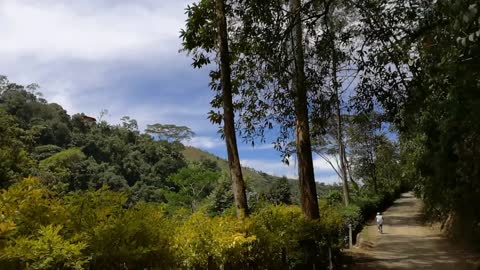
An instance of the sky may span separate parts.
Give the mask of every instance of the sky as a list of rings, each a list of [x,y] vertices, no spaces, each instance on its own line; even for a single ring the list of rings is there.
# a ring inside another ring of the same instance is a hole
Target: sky
[[[181,47],[179,33],[184,24],[186,17],[184,10],[191,1],[179,0],[106,0],[84,1],[58,0],[0,0],[0,75],[6,75],[11,82],[22,84],[36,83],[40,85],[40,91],[48,101],[61,104],[70,115],[81,112],[97,118],[102,110],[108,110],[106,120],[115,125],[123,115],[137,120],[141,129],[152,123],[184,125],[189,127],[197,134],[192,140],[185,143],[226,158],[225,145],[217,133],[218,127],[211,124],[207,119],[212,93],[208,86],[208,70],[193,69],[189,57],[179,51]],[[298,178],[294,159],[289,167],[281,162],[280,154],[268,143],[253,147],[240,141],[239,149],[242,165],[274,175]],[[338,178],[328,164],[319,157],[314,155],[316,181],[328,183],[339,182]]]

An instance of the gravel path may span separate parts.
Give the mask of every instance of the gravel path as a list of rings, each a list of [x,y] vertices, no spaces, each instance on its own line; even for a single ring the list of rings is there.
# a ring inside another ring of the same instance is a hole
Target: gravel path
[[[414,197],[411,193],[404,193],[402,197],[395,202],[393,206],[384,213],[384,223],[383,234],[377,233],[375,225],[367,226],[360,235],[359,246],[353,249],[349,252],[353,257],[355,263],[352,269],[421,269],[444,270],[448,269],[461,270],[480,270],[480,257],[471,253],[451,245],[448,240],[444,238],[439,230],[427,225],[423,223],[421,214],[422,202]]]

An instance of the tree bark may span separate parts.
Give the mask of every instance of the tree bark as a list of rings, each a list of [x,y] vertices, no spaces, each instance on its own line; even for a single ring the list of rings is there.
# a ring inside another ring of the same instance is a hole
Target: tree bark
[[[301,0],[290,0],[290,9],[293,18],[292,39],[292,50],[294,54],[294,73],[292,86],[295,98],[294,107],[296,119],[295,123],[296,135],[296,152],[298,160],[298,169],[300,192],[300,197],[301,205],[304,216],[308,219],[319,219],[319,213],[315,180],[314,173],[310,135],[307,96],[304,56],[304,51],[303,34],[301,18]]]
[[[224,124],[224,134],[227,148],[229,169],[231,178],[237,216],[240,220],[249,215],[245,188],[239,157],[234,122],[234,113],[232,97],[231,69],[230,64],[230,57],[228,41],[227,25],[225,11],[225,5],[224,0],[216,0],[216,12],[218,24],[218,35],[220,58],[221,84],[224,114],[223,116]]]

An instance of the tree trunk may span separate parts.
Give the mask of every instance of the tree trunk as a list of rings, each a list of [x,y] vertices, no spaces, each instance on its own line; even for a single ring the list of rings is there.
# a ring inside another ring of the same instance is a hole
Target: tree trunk
[[[375,194],[378,194],[378,183],[375,161],[376,143],[374,139],[375,134],[374,133],[373,129],[371,129],[372,134],[369,135],[372,136],[370,140],[371,140],[370,145],[371,145],[369,154],[371,167],[371,175],[374,187],[374,190]]]
[[[342,181],[343,195],[344,203],[347,207],[349,204],[349,191],[347,173],[347,169],[345,161],[345,146],[343,140],[343,131],[341,109],[341,95],[339,91],[340,87],[337,77],[338,62],[335,50],[335,36],[329,27],[331,41],[332,61],[332,80],[336,102],[337,131],[338,150],[340,158],[340,170]]]
[[[343,140],[342,131],[342,120],[340,108],[340,100],[338,100],[337,109],[337,126],[338,145],[340,157],[340,169],[342,176],[343,191],[344,203],[347,207],[349,204],[349,197],[350,199],[348,181],[347,171],[347,167],[345,161],[345,148]]]
[[[237,217],[241,219],[248,215],[248,208],[245,188],[245,184],[243,178],[238,151],[234,123],[234,113],[232,97],[231,69],[230,64],[230,58],[228,44],[227,24],[226,20],[224,0],[216,0],[216,12],[218,23],[218,36],[220,56],[221,82],[221,86],[222,92],[224,113],[223,117],[224,123],[224,134],[227,148],[229,169],[232,182],[232,186],[234,195]]]
[[[311,219],[315,219],[319,218],[319,213],[312,155],[309,127],[309,123],[306,82],[304,56],[304,49],[303,36],[300,7],[301,9],[301,0],[290,0],[290,9],[293,16],[292,49],[295,59],[294,63],[293,82],[292,84],[295,98],[294,107],[296,119],[295,125],[296,133],[296,150],[298,161],[298,168],[300,192],[300,198],[302,210],[306,218]]]

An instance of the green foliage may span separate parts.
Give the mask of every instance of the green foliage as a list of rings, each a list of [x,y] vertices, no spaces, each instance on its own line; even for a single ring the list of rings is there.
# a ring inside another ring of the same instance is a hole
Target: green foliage
[[[38,85],[33,84],[26,86],[19,85],[9,82],[5,79],[0,92],[0,108],[4,109],[9,114],[15,117],[19,127],[26,131],[33,131],[35,143],[42,144],[54,144],[63,147],[69,144],[71,137],[69,123],[70,118],[59,104],[48,104],[45,99],[41,98],[41,94],[37,92]]]
[[[20,237],[13,240],[3,251],[3,258],[7,260],[19,261],[21,265],[25,266],[29,269],[44,270],[67,269],[84,269],[84,266],[89,262],[90,258],[86,257],[82,252],[87,246],[84,242],[74,242],[64,239],[60,233],[62,226],[47,225],[49,226],[43,226],[38,230],[38,235],[26,237]]]
[[[188,162],[200,163],[200,167],[214,171],[222,171],[223,174],[219,184],[216,185],[215,188],[210,197],[216,197],[218,198],[217,202],[224,205],[224,207],[219,206],[219,211],[213,210],[213,212],[219,213],[228,208],[232,205],[230,198],[232,198],[231,187],[227,174],[228,170],[228,165],[227,161],[202,150],[187,146],[182,152]],[[266,200],[266,196],[267,196],[276,189],[276,185],[282,183],[283,179],[280,177],[273,176],[254,169],[253,168],[243,167],[242,172],[247,182],[247,187],[249,190],[249,204],[253,205],[255,199],[262,200]],[[292,203],[299,203],[299,195],[298,182],[292,179],[288,179],[291,194],[290,199]],[[325,186],[321,184],[317,184],[318,194],[322,194],[331,187],[329,186]],[[288,202],[285,198],[284,203]],[[220,203],[221,200],[225,203]]]
[[[405,119],[405,138],[415,143],[420,151],[416,152],[418,159],[411,155],[421,178],[416,183],[417,189],[425,199],[427,211],[430,216],[444,221],[451,217],[453,228],[457,236],[478,240],[480,236],[480,212],[477,207],[471,207],[480,203],[479,166],[480,127],[478,120],[480,97],[480,69],[477,63],[480,52],[479,40],[480,36],[480,15],[478,3],[474,1],[441,1],[432,6],[430,13],[433,26],[427,21],[422,21],[421,26],[432,26],[422,37],[424,42],[418,51],[424,56],[415,63],[415,68],[419,70],[412,84],[412,91],[418,94],[409,96],[407,109],[403,115]]]
[[[86,157],[80,149],[76,148],[72,148],[65,150],[55,154],[48,158],[43,160],[39,164],[40,169],[54,169],[58,168],[61,169],[67,169],[76,163],[80,162],[86,158]]]
[[[25,176],[30,172],[30,168],[34,166],[33,161],[30,157],[24,144],[20,139],[24,131],[17,127],[17,125],[13,117],[9,115],[0,107],[0,187],[4,187],[18,180],[23,176]]]
[[[169,178],[169,181],[177,188],[173,191],[177,199],[170,202],[173,204],[180,204],[181,206],[191,208],[194,212],[200,204],[213,190],[220,177],[220,173],[203,167],[199,164],[192,164],[187,167],[180,169],[176,174],[172,174]]]
[[[173,257],[170,250],[171,246],[170,239],[173,232],[173,228],[170,221],[163,216],[163,210],[155,205],[138,204],[133,208],[106,215],[104,220],[98,223],[91,229],[91,233],[87,237],[89,245],[89,251],[92,257],[92,266],[96,269],[118,269],[124,267],[128,269],[142,269],[157,266],[166,268],[173,263]],[[88,234],[88,230],[83,231]]]
[[[5,255],[0,257],[0,265],[14,265],[18,268],[29,267],[36,269],[117,269],[121,268],[136,269],[176,269],[180,268],[219,269],[223,267],[230,269],[243,269],[247,266],[263,269],[277,269],[287,266],[293,269],[303,269],[306,260],[314,260],[321,264],[326,262],[326,248],[331,246],[335,252],[342,246],[342,234],[344,225],[347,221],[341,209],[333,205],[322,205],[322,218],[320,222],[306,220],[298,206],[270,205],[260,209],[249,218],[240,223],[233,213],[212,217],[200,210],[191,215],[180,211],[166,217],[164,207],[150,203],[136,203],[127,208],[128,194],[111,191],[106,186],[98,190],[80,191],[61,197],[45,188],[36,178],[28,178],[2,191],[0,204],[3,214],[0,223],[0,252]],[[312,250],[318,250],[320,254],[312,254]]]
[[[59,152],[63,150],[61,147],[54,145],[41,145],[36,147],[35,147],[32,153],[32,155],[36,160],[40,161],[50,157]]]
[[[251,217],[239,223],[233,215],[219,216],[212,218],[201,212],[196,213],[186,219],[176,232],[174,239],[176,254],[179,260],[180,266],[187,268],[214,269],[243,269],[251,267],[256,267],[260,269],[302,269],[306,266],[305,262],[312,259],[321,264],[326,262],[327,247],[331,247],[336,251],[341,245],[338,236],[345,222],[341,213],[334,207],[324,213],[321,222],[315,221],[309,221],[304,218],[301,209],[297,206],[269,205],[253,213]],[[312,254],[313,250],[321,251],[320,254]]]
[[[252,231],[258,237],[258,243],[255,250],[256,259],[258,264],[268,268],[273,268],[278,269],[283,268],[287,268],[291,269],[300,268],[312,251],[318,249],[314,247],[319,244],[324,232],[320,230],[319,223],[308,221],[303,217],[301,209],[297,206],[268,206],[255,213],[252,217],[253,222]],[[313,249],[309,251],[306,243],[310,244],[313,243]]]
[[[275,180],[271,187],[266,196],[268,201],[273,204],[290,204],[292,203],[291,196],[291,185],[286,177],[282,177],[281,179]]]
[[[155,266],[166,268],[173,263],[174,258],[171,254],[169,240],[173,234],[173,223],[164,216],[162,207],[151,204],[139,204],[127,209],[123,207],[127,200],[126,194],[110,191],[105,187],[96,191],[79,192],[60,198],[50,191],[44,188],[36,178],[28,178],[2,191],[0,203],[2,214],[0,221],[0,254],[0,266],[8,263],[34,269],[88,269],[117,269],[124,267],[131,269],[142,269]]]
[[[47,158],[40,161],[39,164],[40,174],[43,181],[49,187],[53,190],[61,192],[65,192],[73,189],[72,187],[79,184],[78,183],[74,183],[76,174],[78,174],[79,166],[86,158],[83,152],[77,148],[71,148],[57,153]]]
[[[469,238],[477,242],[480,237],[480,212],[477,207],[471,207],[479,204],[479,141],[480,128],[478,121],[480,98],[479,84],[480,72],[478,63],[480,52],[480,15],[478,1],[471,0],[463,1],[446,0],[433,2],[420,0],[417,5],[410,5],[405,1],[380,2],[367,5],[368,1],[364,3],[361,16],[365,18],[362,30],[366,38],[363,48],[370,48],[362,53],[361,65],[364,73],[357,88],[357,104],[373,107],[380,105],[386,116],[395,123],[400,132],[401,153],[403,177],[412,185],[424,200],[428,216],[438,220],[451,222],[458,236]],[[383,25],[375,24],[376,20],[371,18],[382,18]]]
[[[122,118],[122,124],[117,126],[110,125],[103,121],[97,123],[94,118],[81,114],[70,117],[60,105],[46,102],[37,91],[38,85],[21,86],[10,82],[1,76],[0,108],[0,187],[6,187],[17,180],[30,174],[37,176],[51,189],[63,193],[92,188],[98,189],[105,185],[116,191],[133,190],[131,201],[150,200],[158,202],[166,200],[159,190],[170,190],[176,188],[168,183],[168,177],[187,165],[182,154],[183,145],[178,142],[158,141],[146,134],[139,134],[137,121],[127,116]],[[184,136],[189,128],[182,127]],[[39,169],[33,161],[38,161]]]
[[[0,208],[4,216],[2,223],[6,223],[11,224],[10,229],[14,228],[15,235],[29,235],[38,231],[42,226],[46,226],[52,224],[60,224],[65,216],[65,210],[61,199],[53,192],[42,186],[39,180],[35,178],[27,178],[13,185],[7,190],[0,190]]]
[[[207,207],[210,213],[216,214],[221,213],[228,209],[232,206],[234,201],[234,197],[229,179],[225,176],[221,177],[209,196],[208,200]]]
[[[155,203],[167,202],[167,201],[164,190],[156,187],[154,186],[148,185],[141,181],[137,181],[131,189],[131,194],[130,198],[131,202],[157,202]]]
[[[237,265],[237,267],[246,263],[248,258],[245,254],[251,249],[256,237],[247,233],[243,224],[238,222],[238,220],[233,216],[216,217],[210,218],[205,214],[200,212],[192,215],[178,228],[173,241],[174,245],[174,249],[178,251],[177,255],[179,259],[180,266],[185,268],[216,269],[226,265]]]

